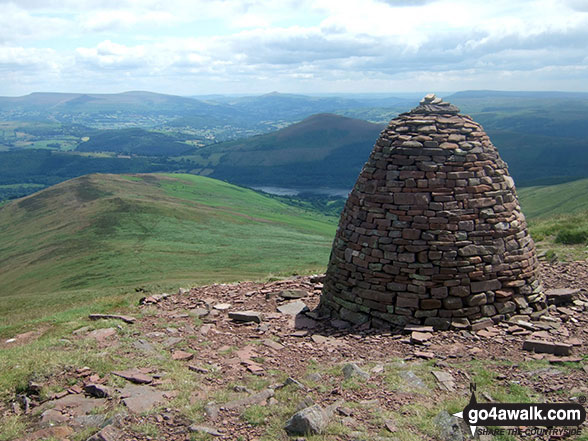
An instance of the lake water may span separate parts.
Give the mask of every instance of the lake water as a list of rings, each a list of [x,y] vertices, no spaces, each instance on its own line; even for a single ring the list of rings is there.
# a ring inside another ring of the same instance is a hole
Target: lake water
[[[256,187],[252,187],[253,189],[267,193],[282,196],[296,196],[302,193],[308,193],[332,196],[337,196],[346,198],[351,190],[351,189],[332,188],[328,187],[298,188],[292,188],[268,186],[258,186]]]

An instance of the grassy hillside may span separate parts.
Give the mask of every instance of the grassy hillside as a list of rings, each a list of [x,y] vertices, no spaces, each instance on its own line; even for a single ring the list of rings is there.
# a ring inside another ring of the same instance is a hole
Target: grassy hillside
[[[521,188],[517,190],[522,208],[528,220],[530,231],[540,250],[548,253],[548,257],[557,257],[567,260],[588,259],[588,179],[584,179],[557,185]]]
[[[264,278],[273,274],[288,274],[323,270],[327,261],[337,219],[290,206],[255,192],[208,178],[189,175],[88,175],[65,182],[25,198],[8,203],[0,208],[0,316],[9,323],[63,309],[64,305],[80,305],[109,293],[120,293],[155,284],[161,287],[173,287],[214,282]]]
[[[274,185],[303,187],[328,186],[341,186],[349,189],[354,183],[361,168],[369,156],[375,142],[384,126],[360,120],[329,114],[318,114],[278,131],[241,140],[202,147],[196,154],[184,158],[195,162],[196,166],[195,172],[241,184],[252,185]]]

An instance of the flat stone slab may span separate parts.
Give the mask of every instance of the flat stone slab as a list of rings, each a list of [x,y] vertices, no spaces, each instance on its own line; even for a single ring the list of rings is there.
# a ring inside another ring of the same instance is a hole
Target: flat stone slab
[[[554,289],[546,290],[545,294],[548,304],[561,305],[567,304],[571,304],[577,297],[577,296],[580,291],[579,289],[563,288],[558,289]]]
[[[134,383],[141,384],[147,384],[153,381],[152,377],[143,373],[137,369],[129,369],[124,371],[113,371],[112,374],[123,378]]]
[[[260,312],[249,310],[245,311],[233,311],[228,314],[229,318],[235,321],[244,322],[250,322],[261,323],[263,319],[263,314]]]
[[[412,344],[423,344],[425,343],[432,338],[432,334],[428,332],[424,332],[414,331],[411,334],[411,338],[410,340]]]
[[[123,401],[130,412],[136,414],[142,413],[150,410],[157,405],[165,401],[166,399],[163,392],[149,386],[129,385],[119,391],[123,400]]]
[[[412,331],[421,332],[427,332],[431,333],[434,332],[434,328],[432,326],[428,326],[411,324],[407,324],[404,328],[405,333],[406,332],[414,332]]]
[[[136,320],[136,318],[129,316],[120,315],[106,314],[90,314],[89,317],[90,320],[109,319],[113,319],[120,320],[124,322],[129,324],[133,324]]]
[[[111,337],[116,336],[117,332],[115,328],[101,328],[103,329],[98,329],[90,332],[87,336],[88,338],[92,338],[99,342],[101,342]]]
[[[535,340],[529,339],[524,341],[523,346],[523,350],[538,353],[544,353],[563,356],[567,356],[571,354],[572,349],[573,345],[569,344],[557,342],[552,342],[541,340]]]
[[[283,298],[286,299],[299,299],[307,296],[308,292],[304,290],[298,289],[289,289],[291,290],[285,290],[281,291],[278,295]]]
[[[191,360],[194,356],[194,354],[185,351],[179,350],[172,352],[172,359],[175,360],[182,361],[186,361]]]
[[[442,371],[432,371],[433,376],[435,377],[439,384],[441,388],[449,392],[453,392],[456,386],[455,381],[453,377],[450,373]]]
[[[222,408],[230,410],[240,409],[255,404],[259,404],[266,401],[270,398],[274,396],[274,389],[266,389],[257,393],[241,399],[231,401],[222,405]]]
[[[224,311],[230,309],[232,305],[227,303],[221,303],[213,306],[213,308],[220,311]]]
[[[62,398],[44,403],[43,406],[47,408],[51,408],[55,411],[60,412],[67,409],[68,413],[74,416],[78,416],[87,415],[97,408],[105,405],[107,401],[102,398],[88,398],[83,395],[77,394],[71,394]]]
[[[310,310],[305,303],[301,301],[295,301],[293,302],[287,303],[283,305],[278,306],[277,308],[280,313],[288,315],[296,315],[302,312]]]

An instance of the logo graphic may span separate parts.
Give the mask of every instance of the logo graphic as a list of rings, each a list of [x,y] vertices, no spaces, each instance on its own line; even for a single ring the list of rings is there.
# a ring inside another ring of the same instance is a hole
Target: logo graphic
[[[463,419],[470,428],[473,437],[479,426],[529,426],[562,427],[578,426],[586,420],[586,411],[580,403],[478,403],[475,395],[476,385],[471,383],[470,388],[472,393],[470,401],[463,411],[453,414],[455,416]]]

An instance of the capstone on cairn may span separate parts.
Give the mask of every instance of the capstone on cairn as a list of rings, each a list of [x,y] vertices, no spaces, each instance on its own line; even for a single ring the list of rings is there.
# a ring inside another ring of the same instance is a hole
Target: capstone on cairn
[[[507,167],[481,126],[466,115],[461,115],[458,108],[429,93],[412,112],[398,115],[381,134],[344,207],[334,242],[321,298],[321,308],[334,316],[354,323],[394,329],[410,324],[430,325],[438,329],[459,328],[479,329],[518,314],[535,320],[546,311],[545,300],[536,273],[538,264],[533,241],[528,232]]]

